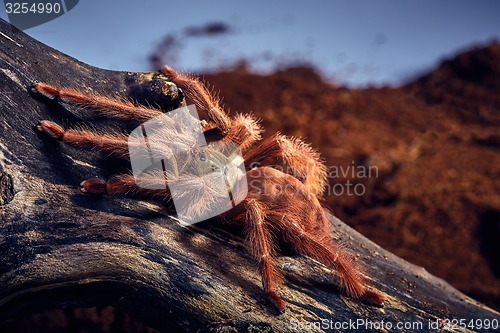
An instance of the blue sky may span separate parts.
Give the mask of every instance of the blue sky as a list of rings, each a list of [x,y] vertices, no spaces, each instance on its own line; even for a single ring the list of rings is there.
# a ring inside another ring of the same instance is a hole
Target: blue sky
[[[495,38],[500,41],[500,1],[467,1],[461,0],[417,1],[400,0],[302,1],[166,1],[155,0],[135,1],[114,0],[100,1],[81,0],[75,8],[59,18],[25,31],[31,36],[86,63],[103,68],[132,71],[150,70],[148,56],[166,34],[183,37],[182,46],[176,51],[177,59],[173,64],[177,69],[192,72],[208,70],[233,63],[240,58],[249,59],[253,69],[266,72],[277,65],[295,62],[309,62],[322,69],[324,75],[337,82],[350,85],[397,84],[433,67],[443,58],[474,45],[482,45]],[[211,22],[224,22],[230,26],[230,33],[207,37],[184,37],[185,27],[203,26]],[[5,10],[1,10],[0,18],[7,19]]]

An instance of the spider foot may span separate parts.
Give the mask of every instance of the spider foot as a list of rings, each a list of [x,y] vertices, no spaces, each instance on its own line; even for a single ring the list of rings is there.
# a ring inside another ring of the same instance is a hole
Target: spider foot
[[[380,294],[367,290],[366,290],[364,294],[361,297],[361,301],[366,304],[371,305],[382,308],[384,306],[383,301],[384,301],[384,297]]]
[[[51,100],[56,99],[59,95],[59,90],[56,88],[47,84],[36,82],[31,85],[30,89],[33,93],[37,93],[42,95]]]
[[[280,314],[284,313],[286,309],[286,305],[285,301],[274,292],[267,292],[267,295],[270,300],[277,309],[279,311],[279,315]]]
[[[101,195],[103,195],[107,193],[107,182],[103,180],[95,178],[93,179],[86,180],[80,183],[80,188],[81,192],[86,193]]]
[[[55,139],[60,140],[61,140],[65,132],[63,128],[55,123],[50,121],[45,120],[41,120],[36,126],[37,130],[41,132],[45,132],[46,133]]]

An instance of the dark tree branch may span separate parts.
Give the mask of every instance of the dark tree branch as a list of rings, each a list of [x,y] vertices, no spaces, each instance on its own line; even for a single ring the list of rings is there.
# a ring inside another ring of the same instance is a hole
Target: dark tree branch
[[[144,85],[141,74],[109,71],[91,67],[33,40],[22,32],[1,21],[0,30],[0,322],[27,310],[66,305],[83,306],[102,304],[112,305],[129,313],[146,324],[161,329],[172,327],[191,332],[234,327],[241,331],[263,331],[288,332],[298,321],[303,324],[317,322],[324,319],[342,323],[361,318],[374,322],[422,322],[424,326],[444,318],[473,319],[499,319],[499,314],[462,294],[440,279],[384,250],[333,217],[331,223],[338,236],[359,254],[374,287],[382,291],[388,299],[383,310],[368,306],[340,295],[333,286],[330,272],[312,261],[296,256],[281,256],[278,261],[285,271],[285,284],[280,291],[290,308],[284,315],[277,316],[269,305],[265,304],[259,276],[255,264],[242,245],[240,237],[217,225],[216,221],[208,221],[189,228],[181,228],[155,205],[137,200],[120,198],[98,198],[79,194],[78,185],[81,180],[97,176],[108,179],[109,162],[93,153],[79,151],[40,136],[33,128],[40,119],[50,119],[60,123],[71,123],[82,120],[51,103],[36,98],[29,93],[28,87],[34,81],[108,94],[118,93],[140,99],[153,88],[140,89]]]

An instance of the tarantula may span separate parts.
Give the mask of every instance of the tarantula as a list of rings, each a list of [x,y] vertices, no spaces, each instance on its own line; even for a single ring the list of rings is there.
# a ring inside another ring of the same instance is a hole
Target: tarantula
[[[228,142],[238,145],[242,151],[249,192],[240,204],[220,215],[218,219],[231,223],[241,223],[245,232],[247,247],[252,256],[257,260],[264,290],[270,300],[281,313],[286,309],[286,303],[276,292],[282,276],[276,264],[277,241],[285,241],[298,253],[312,258],[335,270],[338,276],[341,291],[351,297],[376,306],[383,306],[383,295],[368,289],[357,266],[353,262],[352,256],[332,239],[330,227],[320,200],[326,185],[326,167],[317,152],[301,140],[287,137],[278,133],[261,141],[262,130],[258,120],[247,114],[239,114],[231,118],[222,107],[219,100],[199,79],[178,73],[166,65],[161,72],[183,92],[185,96],[194,102],[198,109],[207,116],[202,125],[206,140],[210,142]],[[31,89],[33,93],[41,94],[64,105],[71,105],[86,109],[99,116],[125,121],[146,121],[162,114],[163,110],[120,99],[84,93],[71,89],[59,88],[43,83],[34,83]],[[105,153],[125,158],[129,157],[127,134],[101,133],[86,129],[65,129],[51,121],[41,120],[36,129],[79,149],[96,149]],[[134,193],[146,198],[159,200],[167,204],[172,198],[168,188],[147,188],[139,186],[132,174],[116,175],[108,181],[97,179],[84,180],[80,185],[84,193],[106,195],[125,195]],[[149,183],[164,182],[158,175],[150,174]],[[200,200],[200,206],[206,197],[193,195],[193,200]]]

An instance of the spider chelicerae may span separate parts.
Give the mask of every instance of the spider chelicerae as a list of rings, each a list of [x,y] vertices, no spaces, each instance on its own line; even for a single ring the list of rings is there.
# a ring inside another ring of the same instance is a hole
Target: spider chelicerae
[[[278,134],[261,140],[262,129],[257,119],[247,114],[240,114],[230,117],[222,107],[218,98],[197,78],[181,74],[166,65],[161,71],[168,79],[181,89],[185,96],[193,102],[205,119],[200,122],[207,142],[226,142],[239,146],[243,155],[248,191],[240,203],[216,217],[228,223],[239,223],[243,226],[247,248],[257,262],[265,293],[280,312],[285,310],[286,304],[276,291],[282,275],[276,264],[277,241],[289,243],[293,250],[320,262],[336,271],[341,292],[365,303],[378,306],[383,306],[383,296],[378,292],[369,290],[358,267],[347,250],[335,242],[331,235],[330,225],[320,200],[327,183],[326,167],[317,152],[301,140]],[[101,96],[71,89],[59,88],[43,83],[33,83],[32,92],[65,105],[75,106],[86,110],[97,116],[119,120],[144,122],[162,115],[164,111],[159,108],[138,104],[124,99]],[[38,130],[77,148],[84,149],[95,149],[112,156],[129,159],[128,135],[114,132],[99,132],[87,129],[65,129],[52,121],[42,120],[37,126]],[[135,194],[145,198],[158,200],[171,205],[172,194],[169,188],[141,187],[133,173],[113,176],[110,180],[92,179],[81,181],[81,190],[86,193],[105,195],[122,195]],[[206,204],[210,191],[204,191],[203,185],[193,183],[185,188],[187,195],[197,208]],[[153,173],[143,175],[142,181],[151,184],[166,182],[164,178]],[[172,133],[162,132],[166,137]]]

